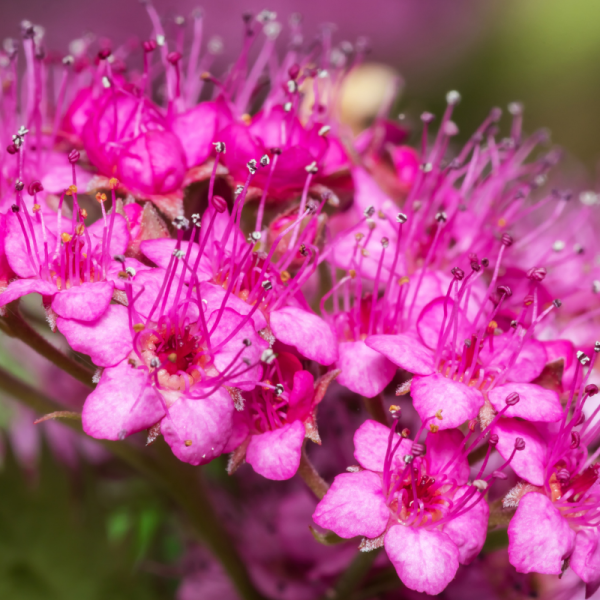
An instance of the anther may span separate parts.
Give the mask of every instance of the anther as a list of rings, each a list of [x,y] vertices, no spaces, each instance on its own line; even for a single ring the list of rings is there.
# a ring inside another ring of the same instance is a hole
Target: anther
[[[330,132],[331,128],[329,125],[324,125],[319,129],[318,134],[320,136],[325,136]]]
[[[507,233],[503,233],[501,240],[501,243],[506,247],[510,247],[513,243],[513,239],[511,235]]]
[[[168,354],[167,359],[172,363],[176,363],[177,359],[177,355],[175,352]]]
[[[510,103],[509,103],[507,108],[509,113],[514,116],[518,116],[522,115],[523,111],[523,107],[522,103],[518,102],[512,102]]]
[[[12,212],[14,213],[18,213],[20,211],[20,207],[18,205],[14,204],[11,207]]]
[[[260,165],[263,167],[268,166],[270,163],[270,159],[268,155],[266,154],[265,154],[261,157],[260,161]]]
[[[381,244],[383,248],[387,248],[389,245],[389,239],[386,237],[385,237],[381,239]]]
[[[443,418],[442,413],[443,409],[439,409],[435,414],[435,417],[439,420],[443,420]]]
[[[174,249],[172,253],[172,254],[175,258],[180,259],[184,257],[185,256],[185,252],[183,250],[179,249]]]
[[[272,289],[272,283],[268,280],[266,280],[262,282],[261,285],[263,288],[263,289],[267,290],[267,291]]]
[[[502,295],[506,298],[510,298],[512,295],[512,291],[510,287],[505,285],[502,285],[497,288],[498,293]]]
[[[481,266],[478,262],[474,261],[473,260],[470,264],[471,268],[474,272],[478,272],[481,270]]]
[[[306,172],[313,174],[316,174],[318,171],[317,163],[314,161],[305,167]]]
[[[518,325],[518,324],[517,320],[512,320],[510,324],[510,327],[514,329],[516,329]]]
[[[300,254],[305,257],[306,256],[308,255],[308,250],[307,252],[305,244],[301,244],[299,250]]]
[[[517,404],[520,400],[520,395],[516,392],[512,392],[506,397],[505,402],[508,406],[513,406]]]
[[[462,281],[464,277],[464,271],[458,267],[454,267],[451,271],[452,274],[457,281]]]
[[[562,252],[560,251],[564,250],[566,243],[562,240],[557,240],[553,243],[552,247],[553,251],[558,252]]]
[[[71,164],[74,164],[79,161],[80,157],[80,153],[78,150],[74,149],[68,154],[68,159]]]
[[[573,247],[573,250],[575,254],[580,255],[584,253],[584,248],[581,244],[577,243],[575,243]]]
[[[396,215],[396,222],[401,223],[406,223],[407,219],[407,215],[401,212]]]
[[[181,230],[187,230],[189,227],[189,220],[186,218],[182,216],[177,216],[172,222],[173,225],[176,229]]]
[[[199,227],[200,227],[201,223],[201,217],[199,213],[195,213],[191,216],[191,220],[194,226]]]
[[[127,274],[131,277],[135,277],[136,273],[136,270],[132,267],[127,267],[125,270]]]
[[[22,191],[24,188],[24,182],[20,180],[16,180],[15,185],[15,190],[18,191]]]
[[[525,441],[522,437],[517,437],[515,440],[515,444],[514,446],[517,451],[521,451],[525,449],[526,445]]]
[[[275,390],[274,391],[276,396],[280,396],[283,394],[284,390],[283,384],[279,383],[275,386]]]
[[[492,477],[495,479],[505,480],[507,479],[507,475],[501,471],[497,470],[496,470],[492,472]]]
[[[408,428],[404,428],[401,432],[401,437],[406,439],[407,438],[408,438],[410,434],[410,430]]]
[[[32,182],[31,182],[28,187],[28,192],[30,196],[32,196],[44,190],[43,186],[40,181],[36,180]]]
[[[478,479],[473,481],[472,485],[480,491],[486,491],[488,487],[488,483],[484,480]]]
[[[249,234],[247,238],[249,242],[257,242],[261,239],[262,235],[260,231],[254,231]]]
[[[483,258],[481,261],[481,265],[485,268],[487,268],[489,265],[489,259],[487,258]]]
[[[432,171],[433,167],[432,163],[425,163],[420,165],[420,170],[426,173],[428,173]]]
[[[260,360],[264,363],[269,364],[270,364],[275,360],[277,356],[273,351],[272,349],[267,349],[262,352]]]
[[[490,434],[489,439],[489,444],[493,446],[495,446],[497,445],[499,441],[499,437],[498,435],[493,433],[494,434]]]
[[[226,147],[225,143],[221,142],[213,142],[213,144],[215,147],[215,151],[218,153],[225,153],[226,151]]]
[[[408,454],[404,456],[404,462],[407,464],[411,464],[413,461],[415,456]]]
[[[435,115],[429,112],[423,112],[420,117],[421,121],[426,124],[430,123],[435,119]]]
[[[192,440],[185,440],[184,444],[185,444],[186,447],[188,447],[192,446]]]
[[[175,65],[178,63],[182,56],[181,53],[180,53],[176,51],[172,51],[174,52],[170,52],[167,56],[167,60],[170,64]]]
[[[389,407],[389,411],[393,419],[399,419],[401,415],[401,407],[397,405],[392,405]]]
[[[583,351],[579,350],[578,352],[577,350],[577,358],[579,361],[583,366],[587,365],[590,361],[590,359]]]
[[[570,448],[572,449],[576,449],[580,446],[581,438],[580,440],[580,435],[577,431],[572,431],[571,434],[571,441]]]
[[[411,449],[411,452],[414,457],[419,457],[425,455],[426,451],[426,449],[425,445],[419,443],[413,442]]]
[[[70,66],[70,65],[74,64],[74,57],[71,55],[66,55],[66,56],[62,58],[62,64],[66,66]]]
[[[455,90],[451,90],[453,91],[449,91],[446,95],[446,100],[448,104],[453,106],[457,105],[460,101],[461,100],[461,96],[459,92]]]
[[[252,159],[248,161],[247,165],[246,165],[251,175],[255,175],[257,168],[257,161],[254,159]]]
[[[157,44],[155,40],[146,40],[148,41],[144,41],[143,46],[144,52],[147,53],[153,52],[156,48]]]
[[[283,106],[285,112],[290,112],[292,108],[292,103],[290,102],[285,102]]]
[[[584,390],[587,395],[592,396],[596,395],[598,393],[599,389],[597,385],[595,384],[588,384],[585,388]]]
[[[159,368],[161,363],[160,364],[160,360],[156,357],[153,357],[150,361],[150,366],[153,368]]]
[[[244,346],[248,347],[252,345],[252,341],[250,339],[246,338],[243,341]]]
[[[363,215],[368,218],[372,217],[374,215],[375,211],[375,207],[372,205],[370,205],[363,211]]]
[[[136,323],[138,324],[134,324],[133,327],[134,332],[138,333],[144,330],[145,328],[144,324],[140,323]]]
[[[565,468],[561,468],[556,474],[556,478],[563,483],[567,482],[570,478],[570,472]]]
[[[600,352],[600,341],[596,341],[594,347],[594,351],[596,352]]]
[[[215,209],[217,213],[222,213],[226,211],[227,207],[227,203],[223,197],[214,195],[211,201],[214,209]]]
[[[117,255],[116,254],[113,258],[114,260],[123,264],[125,263],[125,256],[121,254]]]
[[[105,89],[107,89],[111,87],[111,83],[108,77],[107,76],[103,76],[101,80],[102,84]]]
[[[554,299],[556,300],[553,300],[553,304],[556,308],[560,308],[562,305],[562,301],[558,299]]]

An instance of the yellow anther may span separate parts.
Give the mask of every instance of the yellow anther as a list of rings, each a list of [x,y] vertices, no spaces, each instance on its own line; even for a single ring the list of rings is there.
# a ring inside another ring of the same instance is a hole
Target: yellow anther
[[[507,223],[505,218],[501,217],[498,221],[498,226],[501,227],[505,227]]]
[[[82,236],[85,230],[85,225],[82,223],[81,223],[77,225],[76,229],[76,233],[78,236]]]
[[[400,286],[404,285],[410,281],[409,277],[405,276],[402,276],[398,281],[398,285]]]
[[[440,409],[435,413],[435,417],[439,420],[443,420],[442,411],[444,409]]]
[[[401,407],[397,405],[391,405],[389,408],[389,412],[393,414],[401,410]]]
[[[79,211],[79,213],[82,219],[86,219],[88,215],[87,210],[83,208],[82,207]]]
[[[355,269],[351,269],[348,271],[348,275],[353,279],[356,277],[356,273],[357,274]]]
[[[98,192],[97,194],[96,192],[96,200],[99,202],[104,202],[108,199],[107,198],[106,194]]]
[[[65,193],[70,196],[77,193],[77,186],[75,185],[70,185],[67,189]]]
[[[252,120],[251,116],[247,113],[244,113],[240,118],[243,123],[248,126],[249,125],[250,125]]]
[[[167,358],[170,362],[175,363],[177,360],[177,355],[174,351],[173,353],[170,353]]]
[[[434,424],[430,424],[429,427],[431,433],[437,433],[439,429],[439,426]]]
[[[289,272],[287,271],[282,271],[280,274],[281,281],[284,283],[285,283],[290,280],[291,276]]]
[[[357,241],[361,241],[365,235],[359,232],[355,234],[355,238]]]
[[[184,444],[185,444],[186,447],[190,447],[192,444],[193,443],[192,440],[185,440]]]
[[[62,240],[65,244],[71,241],[72,237],[73,236],[65,232],[64,231],[61,235],[61,238]]]
[[[119,185],[119,183],[118,179],[114,178],[110,178],[109,181],[109,185],[111,190],[112,190],[116,189]]]
[[[138,333],[144,330],[145,326],[141,323],[136,323],[138,324],[134,324],[133,327],[134,332]]]
[[[40,209],[42,207],[38,204],[34,204],[32,209],[34,213],[38,212]]]
[[[200,75],[200,79],[204,81],[211,79],[212,77],[211,73],[207,71],[205,71]]]
[[[366,248],[362,248],[361,251],[362,256],[367,257],[369,256],[369,253],[367,249]]]
[[[497,321],[493,321],[493,320],[488,323],[488,331],[491,333],[495,331],[498,327]]]

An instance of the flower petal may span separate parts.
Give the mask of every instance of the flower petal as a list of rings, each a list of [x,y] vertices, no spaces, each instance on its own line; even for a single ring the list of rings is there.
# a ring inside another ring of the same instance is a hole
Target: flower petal
[[[444,527],[444,531],[457,546],[459,553],[459,560],[461,564],[469,564],[479,554],[482,549],[486,539],[489,514],[489,506],[485,499],[480,499],[471,509],[448,522]],[[473,487],[464,487],[458,491],[454,499],[455,504],[463,496],[470,491],[472,494]],[[478,498],[480,498],[480,492],[476,492],[472,499],[469,499],[467,506],[471,505]]]
[[[401,580],[407,587],[413,590],[433,595],[441,593],[454,577],[459,565],[459,551],[456,545],[445,532],[437,530],[428,530],[397,525],[390,528],[385,538],[385,549]]]
[[[253,468],[255,472],[271,480],[287,480],[294,476],[298,469],[300,462],[302,445],[305,437],[305,427],[301,421],[296,420],[292,423],[275,430],[252,436],[246,452],[246,460]]]
[[[383,472],[385,457],[387,452],[388,442],[390,435],[390,429],[384,425],[372,420],[366,420],[354,434],[354,445],[355,447],[354,456],[362,467],[371,471]],[[413,442],[409,440],[403,440],[400,445],[397,454],[401,456],[408,454]],[[399,434],[394,434],[393,441],[394,446],[400,438]]]
[[[288,306],[271,312],[270,322],[273,333],[277,339],[284,343],[295,347],[302,355],[323,365],[330,365],[338,359],[338,344],[331,328],[325,321],[318,316],[296,307]]]
[[[391,381],[396,373],[397,367],[383,355],[370,348],[362,341],[355,342],[342,342],[339,346],[339,358],[337,366],[342,370],[336,381],[352,391],[366,397],[371,398],[382,392]]]
[[[414,378],[411,387],[411,392],[415,409],[423,421],[435,415],[441,409],[443,419],[432,421],[442,429],[446,429],[458,427],[466,421],[475,418],[484,402],[481,392],[462,383],[445,378],[439,372],[429,376]]]
[[[577,532],[575,539],[575,546],[570,561],[570,565],[583,581],[589,584],[596,584],[600,579],[600,535],[597,529],[583,529]]]
[[[382,534],[387,526],[389,515],[389,510],[385,504],[380,476],[370,471],[364,471],[356,473],[346,473],[336,476],[332,485],[325,496],[318,505],[313,515],[313,520],[321,527],[332,530],[341,537],[347,539],[360,535],[370,538],[375,538]]]
[[[426,455],[429,467],[428,473],[432,475],[447,473],[453,481],[460,485],[465,484],[469,478],[470,468],[466,456],[460,456],[458,451],[465,437],[458,429],[451,429],[449,430],[441,430],[435,433],[428,432],[426,440]]]
[[[82,414],[83,429],[90,436],[101,439],[117,440],[123,437],[150,427],[160,420],[165,414],[164,407],[154,388],[149,385],[147,371],[133,368],[125,361],[114,367],[108,368],[104,371],[97,387],[86,399]]]
[[[569,526],[558,510],[545,495],[535,492],[530,492],[521,498],[518,508],[508,527],[509,545],[508,550],[510,563],[521,573],[535,572],[545,574],[561,574],[562,560],[568,557],[572,552],[575,539],[575,533]]]
[[[123,360],[133,349],[132,339],[129,328],[127,309],[120,305],[110,305],[102,317],[93,322],[79,321],[58,317],[57,324],[59,331],[66,337],[69,344],[76,351],[89,355],[96,366],[103,367],[111,367]]]
[[[431,375],[434,371],[433,356],[433,352],[423,345],[417,340],[409,336],[400,334],[402,335],[373,335],[368,337],[365,342],[368,347],[380,353],[389,359],[391,362],[407,371],[416,375]]]
[[[233,400],[225,389],[220,388],[208,398],[196,399],[181,397],[169,408],[169,414],[161,421],[161,433],[177,458],[193,465],[206,464],[218,456],[223,452],[232,430],[232,420],[234,409]]]
[[[540,486],[544,484],[545,478],[546,443],[533,424],[512,419],[501,418],[494,427],[494,432],[500,437],[496,448],[502,457],[508,460],[513,451],[516,438],[520,437],[524,440],[526,445],[524,450],[516,452],[510,464],[515,473],[532,484]]]
[[[61,317],[89,322],[97,319],[105,312],[111,301],[114,287],[114,283],[110,281],[94,283],[85,283],[60,292],[55,295],[52,304],[52,309]]]
[[[19,279],[10,283],[6,290],[0,294],[0,308],[15,300],[31,293],[37,293],[43,296],[52,296],[58,292],[56,285],[52,283],[38,279]]]
[[[516,405],[510,406],[504,414],[508,417],[519,417],[526,420],[536,422],[555,422],[561,419],[563,415],[563,410],[558,395],[555,391],[543,388],[537,385],[528,383],[511,383],[494,388],[487,394],[495,410],[499,411],[505,407],[505,400],[508,395],[514,392],[519,393],[520,400]]]

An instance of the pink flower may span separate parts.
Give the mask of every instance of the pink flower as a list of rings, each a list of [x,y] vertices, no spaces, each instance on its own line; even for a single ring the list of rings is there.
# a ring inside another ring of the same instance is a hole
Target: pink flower
[[[231,475],[244,458],[256,472],[269,479],[284,480],[293,477],[298,470],[304,438],[307,437],[320,444],[316,423],[316,410],[326,391],[329,384],[338,373],[334,371],[326,374],[316,382],[310,373],[302,369],[302,365],[295,356],[282,351],[271,364],[266,366],[262,381],[252,391],[242,392],[238,404],[239,412],[234,415],[234,426],[227,450],[233,451],[228,470]]]
[[[401,580],[408,588],[431,594],[439,594],[454,577],[460,563],[467,564],[480,552],[485,539],[489,509],[482,495],[493,475],[475,481],[475,485],[467,485],[469,470],[462,434],[456,430],[428,433],[425,446],[395,433],[396,425],[391,429],[369,419],[354,433],[355,455],[360,467],[352,467],[348,473],[337,476],[327,494],[319,504],[313,516],[315,523],[347,539],[357,536],[366,537],[360,547],[366,551],[383,545]]]
[[[68,220],[61,218],[62,200],[58,214],[47,213],[36,203],[32,215],[18,190],[17,202],[5,219],[6,231],[3,241],[7,262],[17,276],[0,295],[0,307],[28,294],[38,292],[44,299],[45,306],[62,318],[93,322],[105,313],[112,299],[115,281],[124,268],[112,258],[124,254],[129,241],[129,233],[125,219],[115,211],[88,227],[83,223],[88,213],[78,208],[76,186],[68,191],[73,195],[74,205],[73,218]],[[29,188],[33,196],[38,188]]]

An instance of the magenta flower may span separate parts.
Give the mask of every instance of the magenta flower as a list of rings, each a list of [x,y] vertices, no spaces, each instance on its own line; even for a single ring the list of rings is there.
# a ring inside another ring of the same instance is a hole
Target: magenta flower
[[[312,519],[320,526],[331,530],[347,540],[358,535],[366,537],[360,547],[367,551],[383,545],[401,580],[408,588],[431,594],[439,594],[454,577],[460,563],[467,564],[479,553],[485,540],[489,510],[481,492],[485,490],[492,475],[468,485],[469,471],[462,434],[456,430],[427,433],[426,447],[395,433],[396,425],[391,430],[376,422],[367,420],[354,435],[355,457],[361,466],[351,468],[351,472],[337,476],[329,491],[317,507]]]
[[[244,459],[261,475],[269,479],[278,480],[290,479],[297,472],[300,462],[302,447],[305,436],[320,444],[316,423],[316,410],[326,391],[329,384],[337,374],[336,370],[328,373],[315,382],[313,377],[292,354],[282,352],[272,364],[266,366],[262,381],[253,390],[241,393],[238,410],[234,417],[233,431],[227,449],[233,451],[228,470],[231,474]]]
[[[44,304],[61,318],[92,322],[102,316],[110,305],[116,281],[125,268],[112,257],[123,255],[130,240],[126,220],[114,211],[88,227],[83,223],[88,214],[78,206],[75,186],[67,191],[73,195],[75,205],[72,219],[68,220],[62,218],[60,209],[58,214],[46,213],[37,203],[33,207],[33,214],[30,213],[20,191],[17,192],[17,203],[13,205],[11,213],[6,216],[6,232],[3,241],[7,262],[17,276],[0,295],[0,307],[28,294],[38,292],[44,299]],[[35,182],[29,191],[33,196],[39,191],[40,183]]]

